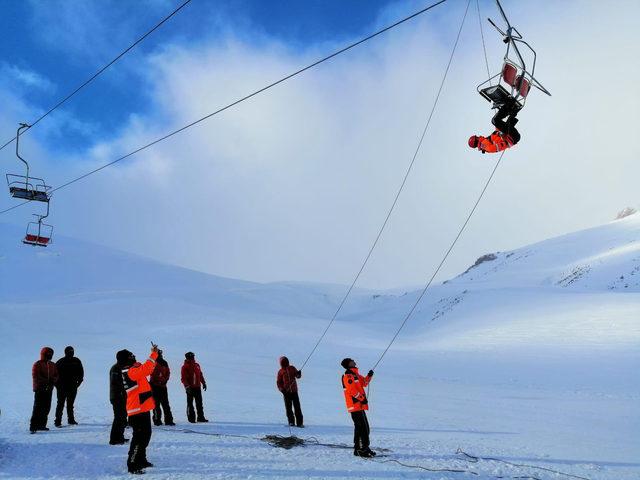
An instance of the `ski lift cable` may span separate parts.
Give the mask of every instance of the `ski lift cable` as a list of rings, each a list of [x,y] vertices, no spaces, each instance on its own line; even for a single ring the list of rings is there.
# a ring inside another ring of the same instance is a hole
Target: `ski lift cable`
[[[416,300],[413,304],[389,343],[379,358],[371,369],[375,370],[391,347],[413,314],[446,261],[464,232],[471,219],[476,211],[499,167],[505,152],[503,150],[492,171],[479,195],[456,236],[445,253],[432,275]]]
[[[481,39],[482,43],[485,61],[486,67],[490,85],[491,85],[491,74],[489,65],[487,52],[484,34],[483,29],[483,23],[482,21],[479,0],[476,0],[476,5],[480,30]]]
[[[398,190],[382,224],[365,258],[358,271],[331,318],[318,340],[300,368],[304,368],[319,346],[335,321],[353,290],[376,248],[383,233],[397,204],[420,151],[427,132],[432,120],[442,92],[458,45],[471,1],[472,0],[468,0],[466,8],[447,64],[440,84],[431,109],[415,150]]]
[[[296,71],[249,94],[225,106],[159,138],[99,167],[69,181],[53,189],[51,193],[66,187],[115,164],[168,139],[220,113],[237,105],[298,75],[378,36],[446,2],[448,0],[440,0],[382,29],[340,49]],[[0,214],[8,212],[29,202],[23,202],[1,211]]]
[[[313,68],[374,38],[446,2],[448,0],[440,0],[402,19],[332,53],[304,67],[245,96],[240,98],[229,104],[161,137],[138,148],[112,161],[102,165],[51,190],[52,193],[84,179],[155,145],[164,141],[204,121],[237,105]],[[0,211],[0,215],[15,209],[29,202],[29,200]]]
[[[29,128],[33,127],[65,103],[120,59],[144,40],[155,31],[174,16],[192,0],[186,0],[133,43],[120,53],[108,63],[101,68],[71,92],[59,101],[47,111],[31,123]],[[16,140],[15,136],[0,146],[0,151]]]

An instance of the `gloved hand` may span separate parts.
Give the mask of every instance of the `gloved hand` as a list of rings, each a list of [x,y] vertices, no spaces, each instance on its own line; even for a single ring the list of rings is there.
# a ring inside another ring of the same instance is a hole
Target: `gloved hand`
[[[298,379],[300,379],[302,375],[302,370],[298,370],[295,376]]]
[[[203,384],[203,390],[206,391],[207,390],[207,386],[204,382]]]
[[[368,405],[368,401],[365,397],[365,399],[360,402],[360,403],[364,405]]]
[[[185,387],[185,392],[188,394],[192,393],[191,392],[191,387],[187,387],[189,386]]]
[[[369,370],[368,375],[370,377],[372,377],[374,375],[374,371],[373,370]]]

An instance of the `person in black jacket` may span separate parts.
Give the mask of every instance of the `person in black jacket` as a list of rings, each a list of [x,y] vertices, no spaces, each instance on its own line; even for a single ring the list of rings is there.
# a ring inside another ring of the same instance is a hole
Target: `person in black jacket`
[[[133,355],[130,351],[126,350],[117,351],[116,358],[117,362],[111,368],[109,373],[110,381],[110,403],[112,404],[114,417],[111,430],[109,444],[114,445],[121,445],[130,441],[124,437],[124,432],[128,421],[127,417],[126,404],[127,395],[124,386],[122,374],[122,368],[124,368],[130,363],[129,360]]]
[[[58,368],[59,379],[56,385],[57,393],[57,404],[54,423],[56,427],[61,427],[62,417],[63,412],[66,402],[67,412],[68,425],[77,425],[74,415],[74,403],[77,393],[78,388],[84,380],[84,372],[82,362],[78,358],[74,356],[74,348],[71,346],[67,346],[64,351],[65,355],[56,362],[57,370]]]

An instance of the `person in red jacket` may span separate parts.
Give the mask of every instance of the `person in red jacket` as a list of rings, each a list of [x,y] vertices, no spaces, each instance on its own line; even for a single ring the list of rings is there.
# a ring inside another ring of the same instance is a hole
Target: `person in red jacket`
[[[354,424],[354,455],[367,458],[375,457],[376,453],[370,449],[370,438],[369,440],[370,429],[366,413],[368,409],[368,402],[365,389],[369,384],[374,374],[373,370],[369,371],[366,377],[360,375],[355,361],[350,358],[346,358],[341,361],[341,366],[346,369],[342,377],[342,383],[347,409],[350,413]]]
[[[150,384],[146,378],[152,374],[155,367],[158,354],[158,346],[153,344],[149,358],[142,364],[137,362],[135,356],[131,353],[125,365],[121,370],[125,390],[127,395],[126,406],[129,424],[133,430],[127,462],[128,472],[135,474],[144,473],[144,468],[154,467],[147,459],[146,450],[150,440],[152,431],[150,413],[155,408],[155,404]]]
[[[30,422],[30,431],[33,435],[37,431],[46,431],[50,430],[46,426],[51,406],[53,389],[59,378],[56,364],[52,362],[54,351],[51,347],[42,347],[40,354],[40,359],[33,364],[32,370],[32,374],[34,398],[33,410]]]
[[[277,374],[277,388],[283,395],[287,418],[290,426],[303,427],[303,416],[300,404],[298,391],[297,380],[301,378],[302,372],[291,365],[287,357],[283,356],[279,358],[280,369]],[[295,408],[295,417],[293,410]]]
[[[209,421],[204,416],[201,386],[206,392],[207,388],[206,382],[201,370],[200,366],[195,360],[195,355],[192,351],[185,353],[185,361],[181,370],[181,380],[186,392],[187,398],[187,418],[190,423],[197,423],[195,422],[205,423]],[[194,411],[193,403],[195,399],[196,411]]]
[[[169,402],[168,396],[167,383],[170,377],[170,369],[167,362],[163,357],[163,352],[159,349],[155,368],[150,378],[150,382],[152,389],[153,395],[156,405],[153,411],[153,421],[154,425],[158,426],[162,425],[162,413],[164,409],[164,415],[165,425],[170,426],[175,426]]]
[[[521,136],[515,126],[518,121],[516,116],[520,108],[516,103],[513,102],[502,105],[492,120],[492,124],[497,128],[489,137],[478,136],[474,135],[470,137],[468,143],[471,148],[476,148],[483,153],[496,153],[512,147],[520,141]]]

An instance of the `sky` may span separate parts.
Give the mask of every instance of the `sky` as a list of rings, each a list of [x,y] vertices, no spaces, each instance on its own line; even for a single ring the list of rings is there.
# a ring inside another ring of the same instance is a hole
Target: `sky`
[[[467,4],[464,0],[450,0],[426,14],[195,127],[55,194],[50,219],[56,235],[74,237],[214,274],[257,281],[307,281],[349,284],[360,266],[386,214],[412,156],[434,100]],[[533,92],[520,116],[521,142],[507,154],[477,212],[439,278],[457,275],[485,253],[506,250],[612,220],[626,206],[640,206],[637,191],[639,148],[634,141],[640,103],[637,87],[640,34],[635,24],[640,8],[637,1],[618,0],[610,5],[583,0],[527,2],[503,1],[512,22],[538,52],[536,75],[554,96]],[[240,0],[212,2],[194,0],[154,34],[22,138],[21,147],[34,173],[55,186],[151,141],[425,6],[427,2],[358,0],[289,2]],[[402,196],[359,285],[374,288],[407,288],[425,283],[460,227],[492,169],[495,157],[470,150],[465,142],[472,133],[490,133],[491,106],[476,93],[476,86],[487,78],[475,0],[466,17],[461,39],[433,119]],[[0,51],[0,137],[12,138],[18,123],[35,119],[179,4],[169,0],[65,2],[4,2]],[[483,20],[491,72],[500,70],[505,48],[499,35]],[[1,216],[0,222],[24,226],[38,207],[30,205]],[[0,151],[0,163],[8,173],[21,171],[11,146]],[[494,2],[480,0],[481,17],[498,18]],[[0,210],[14,204],[7,194],[0,202]]]

